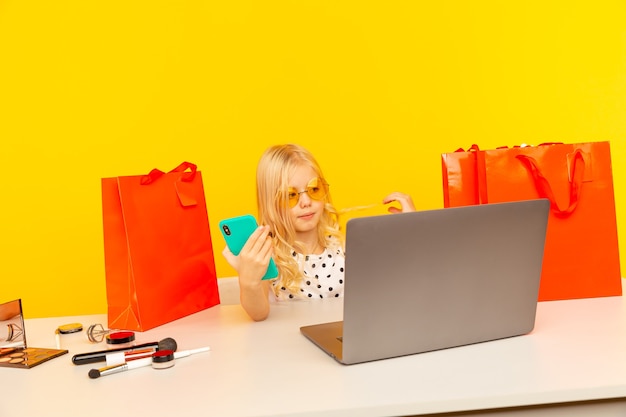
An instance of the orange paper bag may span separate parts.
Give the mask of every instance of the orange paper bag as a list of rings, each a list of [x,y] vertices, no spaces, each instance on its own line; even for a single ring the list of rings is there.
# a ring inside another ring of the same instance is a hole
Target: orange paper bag
[[[210,307],[219,304],[215,265],[201,173],[194,164],[185,162],[170,172],[165,173],[155,169],[146,175],[124,176],[102,179],[102,196],[106,286],[109,328],[144,331]]]
[[[476,151],[476,181],[468,183],[475,195],[474,204],[492,203],[540,198],[548,198],[551,203],[539,296],[540,301],[622,295],[617,228],[613,186],[610,147],[608,141],[576,144],[553,143],[541,145]],[[446,192],[459,193],[456,189],[448,188]]]

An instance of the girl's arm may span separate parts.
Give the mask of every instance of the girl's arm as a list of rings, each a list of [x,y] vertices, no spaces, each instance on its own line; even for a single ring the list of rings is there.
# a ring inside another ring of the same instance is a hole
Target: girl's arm
[[[239,256],[235,256],[226,248],[223,253],[228,262],[237,270],[238,274],[240,290],[240,301],[242,306],[248,315],[255,321],[261,321],[267,318],[269,314],[269,281],[263,281],[262,278],[266,271],[273,252],[273,247],[271,239],[269,237],[269,227],[265,226],[260,226],[249,238],[239,254]]]

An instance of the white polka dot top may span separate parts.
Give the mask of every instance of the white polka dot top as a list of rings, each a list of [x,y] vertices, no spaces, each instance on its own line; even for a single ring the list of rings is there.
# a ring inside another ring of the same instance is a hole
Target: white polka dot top
[[[299,254],[294,251],[292,254],[297,261],[303,268],[304,277],[297,295],[292,293],[284,287],[280,288],[277,298],[279,300],[285,300],[297,298],[317,298],[342,297],[344,289],[344,281],[345,255],[341,249],[330,249],[326,248],[322,254],[306,255]],[[280,285],[279,280],[274,280],[271,284],[275,287]]]

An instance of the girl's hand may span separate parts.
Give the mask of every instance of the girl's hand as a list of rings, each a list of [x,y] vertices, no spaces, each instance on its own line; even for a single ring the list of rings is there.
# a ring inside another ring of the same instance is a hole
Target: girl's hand
[[[390,194],[383,199],[383,204],[387,204],[395,201],[400,203],[401,209],[392,206],[387,209],[391,213],[400,213],[413,212],[415,211],[415,207],[411,197],[409,195],[398,192],[395,192]]]
[[[240,283],[243,286],[250,285],[254,286],[260,284],[269,264],[270,259],[273,253],[273,244],[269,234],[270,228],[267,226],[259,226],[251,235],[246,242],[238,256],[235,257],[230,251],[224,254],[227,260],[237,271],[239,275]]]
[[[231,267],[233,267],[237,272],[239,268],[239,257],[234,255],[227,246],[223,249],[222,253],[224,257]]]

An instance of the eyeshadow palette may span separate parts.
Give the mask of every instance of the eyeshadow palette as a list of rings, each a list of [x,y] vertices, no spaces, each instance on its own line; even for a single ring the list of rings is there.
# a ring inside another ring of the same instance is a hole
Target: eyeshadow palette
[[[69,351],[65,350],[46,348],[0,348],[0,367],[31,368],[53,358],[66,354]]]
[[[27,347],[21,300],[18,299],[4,304],[0,304],[0,367],[31,368],[49,360],[62,355],[68,353],[68,350],[48,348]]]

